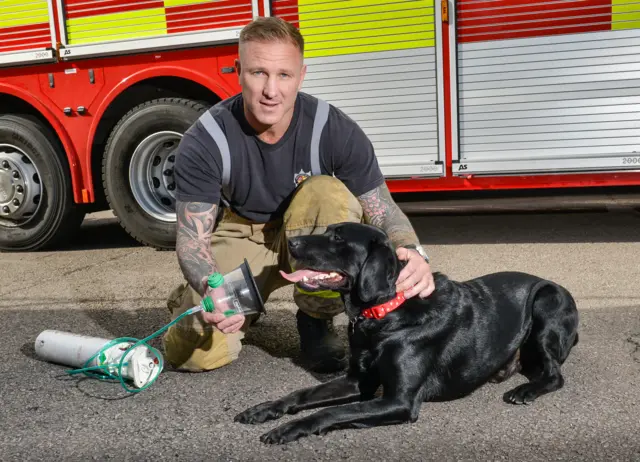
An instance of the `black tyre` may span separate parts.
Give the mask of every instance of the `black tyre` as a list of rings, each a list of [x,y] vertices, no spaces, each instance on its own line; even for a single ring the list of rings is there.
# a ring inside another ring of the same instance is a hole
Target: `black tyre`
[[[140,243],[162,250],[175,249],[176,227],[173,169],[175,157],[174,153],[184,132],[191,126],[208,107],[192,100],[176,98],[161,98],[141,104],[127,113],[114,128],[106,145],[102,174],[105,193],[110,206],[126,231]]]
[[[0,251],[33,251],[53,248],[63,243],[71,241],[75,232],[79,229],[85,214],[82,208],[74,203],[69,165],[65,152],[50,129],[35,118],[27,116],[4,115],[0,117]]]

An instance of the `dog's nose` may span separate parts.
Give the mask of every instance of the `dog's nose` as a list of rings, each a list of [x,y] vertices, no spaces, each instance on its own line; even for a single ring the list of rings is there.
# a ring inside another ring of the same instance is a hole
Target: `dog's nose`
[[[288,243],[289,255],[294,258],[298,258],[300,253],[301,245],[302,244],[300,240],[296,238],[289,238]]]
[[[293,250],[297,249],[300,245],[300,240],[294,237],[295,238],[291,238],[288,240],[288,244],[289,250]]]

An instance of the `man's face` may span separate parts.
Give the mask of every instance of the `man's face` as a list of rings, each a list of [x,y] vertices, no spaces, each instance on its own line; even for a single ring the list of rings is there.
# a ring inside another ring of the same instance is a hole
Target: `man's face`
[[[253,125],[258,125],[258,130],[266,130],[272,127],[279,131],[288,125],[292,115],[297,93],[301,88],[306,71],[300,51],[290,42],[248,42],[242,44],[240,48],[240,59],[237,63],[240,83],[242,89],[248,121]]]

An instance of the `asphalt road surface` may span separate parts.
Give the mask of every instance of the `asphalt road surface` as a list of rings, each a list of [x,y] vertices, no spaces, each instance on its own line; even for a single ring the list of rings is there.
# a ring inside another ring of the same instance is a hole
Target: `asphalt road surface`
[[[295,460],[408,461],[511,460],[518,461],[579,460],[640,460],[640,214],[633,212],[425,217],[412,219],[433,259],[433,267],[459,280],[498,270],[523,270],[554,279],[574,292],[581,313],[580,340],[564,367],[565,388],[526,407],[504,404],[502,394],[525,380],[521,375],[499,385],[487,385],[468,398],[448,403],[424,404],[417,423],[370,429],[334,431],[322,437],[313,436],[285,446],[267,446],[259,441],[260,434],[296,416],[252,427],[232,422],[234,416],[249,406],[325,379],[308,373],[296,363],[299,352],[291,290],[286,288],[275,293],[266,305],[269,313],[250,331],[238,361],[214,372],[197,374],[176,373],[167,368],[150,388],[134,396],[123,391],[119,384],[65,375],[66,367],[43,362],[34,355],[33,341],[42,330],[55,329],[102,337],[146,337],[169,321],[164,298],[181,279],[174,252],[160,252],[137,245],[109,217],[91,216],[85,222],[82,235],[64,251],[24,254],[0,254],[0,305],[2,324],[0,351],[0,461],[161,460]],[[344,339],[345,317],[337,319]]]

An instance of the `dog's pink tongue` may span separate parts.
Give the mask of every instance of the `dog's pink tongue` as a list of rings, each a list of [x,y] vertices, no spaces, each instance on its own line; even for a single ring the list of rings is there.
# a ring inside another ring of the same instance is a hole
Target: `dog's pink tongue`
[[[310,278],[319,273],[311,270],[299,270],[289,274],[281,270],[279,271],[282,277],[291,282],[295,283],[301,281],[305,277]]]

